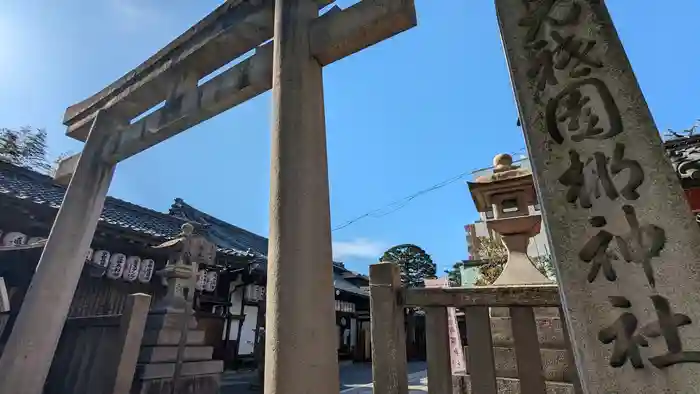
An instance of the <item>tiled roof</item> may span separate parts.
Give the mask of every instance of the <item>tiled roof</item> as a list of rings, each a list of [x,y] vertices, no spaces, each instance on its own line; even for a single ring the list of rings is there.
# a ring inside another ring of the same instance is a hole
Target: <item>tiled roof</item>
[[[211,240],[223,248],[247,251],[257,256],[263,257],[267,255],[268,242],[267,238],[256,234],[221,220],[215,217],[198,210],[184,202],[181,198],[176,198],[169,211],[170,215],[185,220],[192,221],[203,224],[207,227],[208,234]]]
[[[335,289],[358,295],[365,296],[369,296],[368,291],[364,288],[356,285],[350,282],[343,278],[343,274],[334,272],[334,285]]]
[[[211,239],[219,245],[233,247],[249,251],[258,257],[260,270],[266,268],[268,248],[268,239],[264,237],[226,222],[196,209],[177,197],[170,209],[170,214],[181,218],[198,222],[207,226]],[[342,263],[333,262],[334,280],[334,287],[339,290],[367,297],[369,296],[367,289],[354,283],[352,279],[369,284],[369,278],[358,273],[346,269]]]
[[[168,239],[180,233],[181,227],[186,221],[181,218],[152,210],[112,197],[107,197],[99,220],[104,223],[120,227],[125,230],[131,231],[157,239]],[[62,202],[66,188],[55,184],[51,178],[37,172],[0,161],[0,195],[28,201],[36,204],[58,209]],[[248,256],[244,249],[235,248],[228,245],[222,245],[218,244],[220,253],[239,256]],[[196,227],[203,228],[208,231],[205,226],[195,222]]]
[[[684,188],[695,187],[700,186],[700,136],[690,136],[688,137],[671,139],[664,142],[664,147],[669,158]]]

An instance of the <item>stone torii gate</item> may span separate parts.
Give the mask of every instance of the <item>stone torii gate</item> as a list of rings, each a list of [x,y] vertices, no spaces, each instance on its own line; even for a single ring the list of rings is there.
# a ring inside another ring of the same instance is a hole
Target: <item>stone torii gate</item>
[[[0,362],[0,393],[41,394],[97,222],[117,163],[272,88],[273,97],[272,148],[265,392],[294,394],[337,392],[339,388],[334,322],[330,217],[323,92],[322,67],[417,25],[414,0],[364,0],[342,11],[337,5],[320,17],[319,10],[333,2],[329,0],[230,0],[142,64],[95,95],[67,109],[65,116],[67,135],[86,142],[81,154],[64,160],[58,175],[71,180],[40,260],[39,265]],[[254,48],[254,55],[198,87],[199,80]],[[164,100],[164,107],[132,123],[135,118]]]

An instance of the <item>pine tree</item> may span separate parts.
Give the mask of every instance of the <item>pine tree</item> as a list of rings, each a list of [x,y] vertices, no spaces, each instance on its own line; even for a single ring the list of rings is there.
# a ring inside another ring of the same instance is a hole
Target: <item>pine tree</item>
[[[381,262],[390,262],[399,265],[401,272],[401,277],[402,285],[406,287],[424,287],[424,279],[435,278],[436,272],[436,266],[429,254],[419,247],[412,244],[405,244],[395,246],[386,251],[380,259]]]
[[[47,159],[47,132],[43,129],[33,129],[29,127],[22,127],[18,130],[4,128],[0,129],[0,160],[19,166],[32,169],[41,172],[46,173],[50,171],[51,165]]]
[[[443,271],[448,275],[448,279],[451,287],[462,287],[462,281],[461,268],[463,264],[462,261],[454,264],[450,270]]]

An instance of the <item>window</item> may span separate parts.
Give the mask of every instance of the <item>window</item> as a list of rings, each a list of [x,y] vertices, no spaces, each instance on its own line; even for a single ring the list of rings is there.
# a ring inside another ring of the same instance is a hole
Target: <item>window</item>
[[[518,202],[517,199],[506,199],[508,200],[503,200],[502,205],[502,211],[505,213],[517,212],[519,210],[518,206]]]

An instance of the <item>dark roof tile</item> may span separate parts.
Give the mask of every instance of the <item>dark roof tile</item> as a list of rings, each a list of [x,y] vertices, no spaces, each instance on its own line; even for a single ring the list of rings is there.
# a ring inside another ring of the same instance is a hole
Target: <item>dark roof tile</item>
[[[180,233],[181,226],[187,221],[178,217],[156,211],[112,197],[107,197],[100,219],[101,222],[115,226],[157,239],[169,239]],[[9,197],[30,201],[35,204],[47,206],[57,210],[60,206],[66,189],[62,186],[55,184],[50,177],[25,168],[18,167],[4,162],[0,162],[0,194]],[[217,243],[219,253],[241,256],[247,256],[245,249],[235,248],[230,245],[221,245]],[[202,224],[194,222],[196,227]]]
[[[107,197],[100,221],[131,231],[155,238],[167,239],[179,234],[182,224],[189,222],[205,230],[208,238],[217,244],[219,253],[241,256],[255,257],[257,270],[266,271],[268,239],[264,237],[228,223],[202,212],[187,204],[181,199],[177,198],[171,208],[169,214],[162,213],[111,197]],[[37,205],[43,205],[56,209],[60,208],[66,188],[55,184],[51,178],[31,170],[0,162],[0,195],[18,199],[28,200]],[[342,263],[334,262],[334,285],[337,290],[343,291],[367,297],[368,293],[366,288],[352,282],[347,279],[360,279],[368,285],[368,277],[346,269]]]

